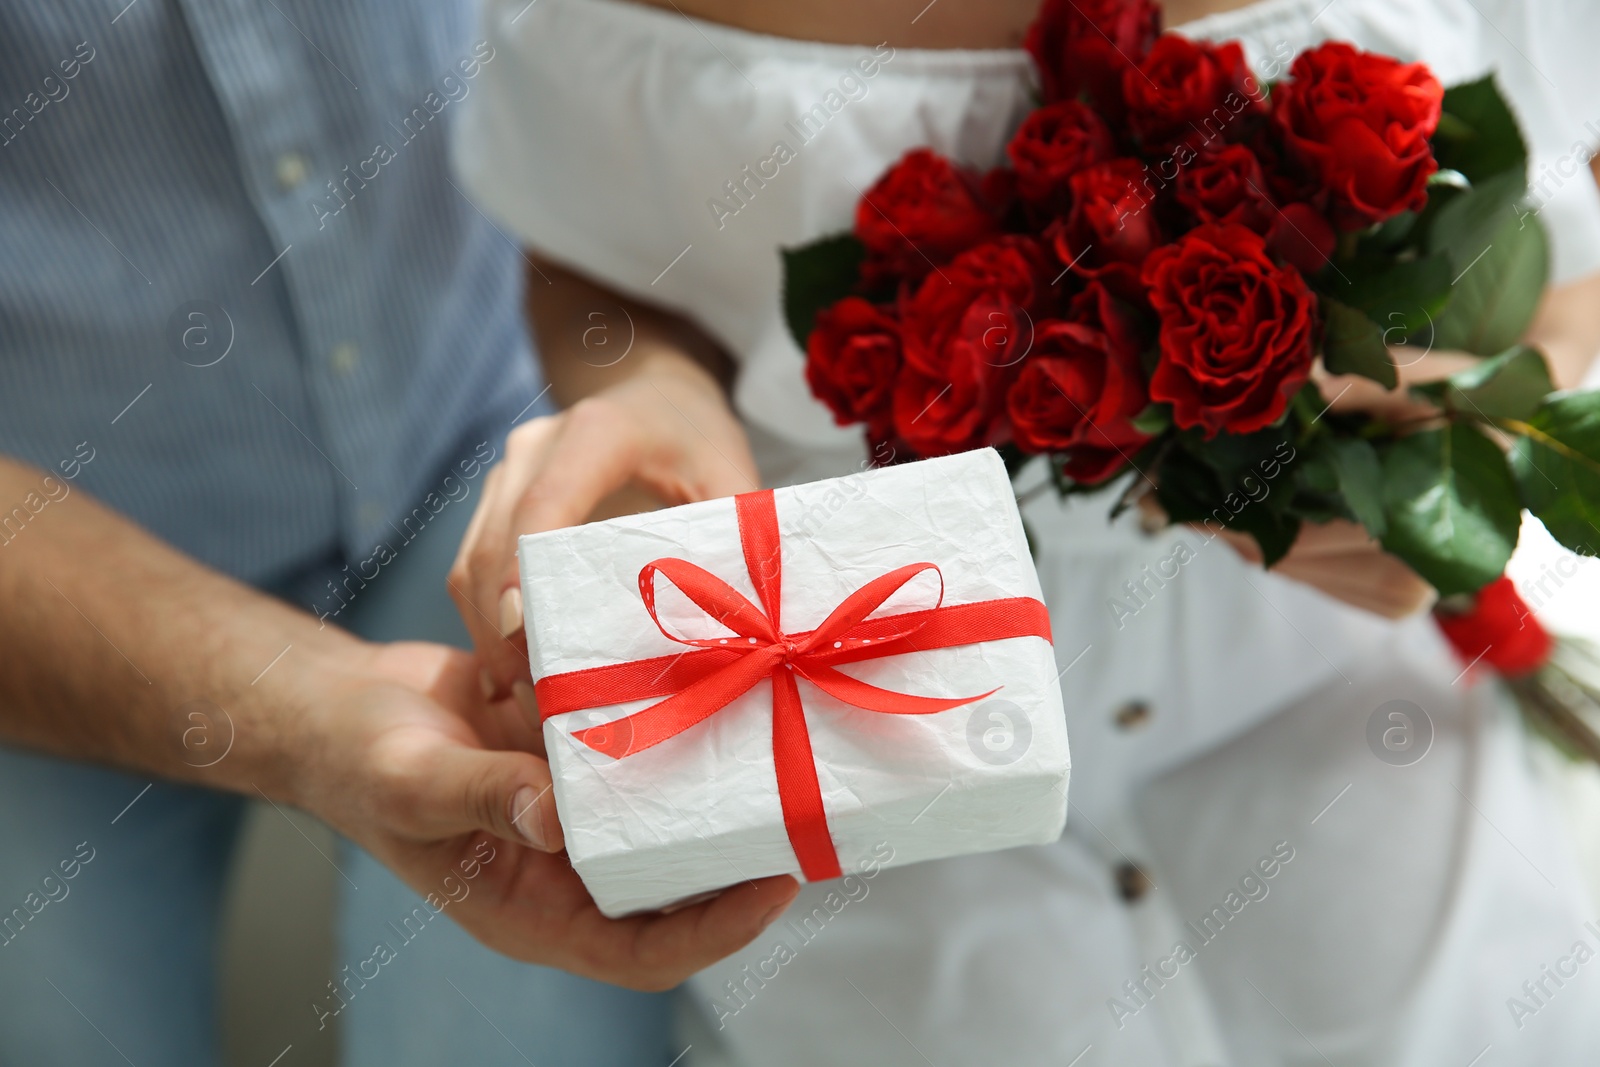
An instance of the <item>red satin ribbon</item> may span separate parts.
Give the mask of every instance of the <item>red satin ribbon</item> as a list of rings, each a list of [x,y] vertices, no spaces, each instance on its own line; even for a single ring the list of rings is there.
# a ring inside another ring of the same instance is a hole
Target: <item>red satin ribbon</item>
[[[1443,604],[1435,609],[1436,622],[1468,667],[1484,662],[1505,677],[1518,677],[1536,671],[1549,660],[1554,646],[1554,640],[1519,594],[1510,578],[1503,575],[1475,594],[1469,609],[1453,611]]]
[[[664,635],[694,651],[548,676],[534,684],[542,719],[578,710],[656,697],[666,698],[626,718],[575,732],[573,736],[595,750],[619,759],[665,741],[716,713],[766,677],[772,681],[774,762],[785,827],[802,871],[808,882],[836,877],[842,872],[828,828],[796,675],[851,706],[888,714],[930,714],[960,706],[993,694],[954,698],[923,697],[878,688],[835,669],[835,665],[899,654],[1025,636],[1052,639],[1045,605],[1033,598],[1007,598],[947,607],[940,601],[934,608],[873,619],[866,618],[918,574],[940,571],[933,563],[915,563],[893,570],[852,593],[814,630],[786,634],[781,627],[781,547],[773,492],[764,491],[738,495],[734,501],[747,569],[762,606],[758,607],[722,580],[682,558],[661,558],[644,566],[638,580],[646,611]],[[655,579],[659,573],[735,637],[690,640],[667,631],[656,614]]]

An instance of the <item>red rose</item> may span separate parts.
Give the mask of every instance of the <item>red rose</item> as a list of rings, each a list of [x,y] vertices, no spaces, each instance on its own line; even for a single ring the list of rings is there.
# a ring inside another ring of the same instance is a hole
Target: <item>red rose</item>
[[[996,219],[1004,220],[1010,213],[1018,198],[1016,173],[1009,166],[997,165],[983,174],[979,185],[981,197]]]
[[[1007,152],[1015,169],[1017,193],[1029,205],[1055,212],[1067,207],[1067,181],[1078,171],[1110,159],[1116,153],[1112,134],[1098,115],[1089,107],[1074,99],[1046,105],[1031,112],[1008,145]]]
[[[1045,102],[1084,98],[1112,121],[1122,116],[1122,75],[1130,66],[1141,61],[1160,32],[1160,8],[1151,0],[1045,0],[1023,43],[1038,71]]]
[[[1306,203],[1291,203],[1279,208],[1269,194],[1267,177],[1254,151],[1243,145],[1228,145],[1201,153],[1193,164],[1178,174],[1175,198],[1202,223],[1237,223],[1266,238],[1272,254],[1295,265],[1302,273],[1314,274],[1327,263],[1336,245],[1336,234],[1326,220]]]
[[[1405,64],[1389,57],[1363,52],[1345,43],[1331,42],[1299,55],[1291,67],[1291,80],[1279,86],[1273,94],[1273,116],[1291,157],[1305,167],[1331,195],[1334,221],[1341,229],[1359,230],[1407,210],[1420,210],[1427,200],[1427,179],[1437,168],[1429,140],[1441,119],[1443,88],[1424,64]]]
[[[867,274],[904,277],[916,281],[960,252],[998,233],[998,222],[981,197],[978,177],[926,148],[909,151],[865,194],[857,207],[854,232],[868,250]]]
[[[953,359],[941,377],[930,377],[908,367],[896,383],[893,399],[893,432],[920,457],[934,457],[968,450],[992,443],[990,430],[1002,408],[1003,392],[1000,381],[968,352]]]
[[[899,324],[892,316],[860,297],[848,297],[818,313],[807,344],[806,378],[814,395],[830,408],[839,426],[862,422],[881,424],[886,422],[892,389],[902,363]]]
[[[1195,228],[1177,242],[1152,253],[1141,274],[1160,322],[1160,358],[1150,383],[1151,398],[1171,403],[1176,426],[1202,429],[1208,438],[1222,431],[1242,435],[1274,423],[1311,372],[1316,301],[1294,266],[1277,264],[1267,254],[1264,239],[1242,226],[1208,224]]]
[[[1200,153],[1194,162],[1177,174],[1175,198],[1202,223],[1231,222],[1241,224],[1264,236],[1270,229],[1275,214],[1263,170],[1255,154],[1244,145],[1233,144]]]
[[[1075,173],[1068,182],[1072,205],[1069,214],[1047,228],[1046,234],[1062,264],[1089,278],[1102,278],[1120,297],[1137,298],[1139,265],[1163,239],[1155,214],[1153,196],[1145,168],[1135,159],[1121,158]]]
[[[974,305],[983,301],[987,309],[1020,309],[1024,315],[1036,315],[1048,293],[1047,257],[1036,241],[1026,236],[1007,235],[968,250],[925,279],[903,305],[901,313],[906,359],[926,374],[937,374],[943,365],[942,350],[958,330]],[[995,362],[1014,362],[1020,357],[999,352],[1015,339],[992,333],[985,343],[995,348]]]
[[[902,308],[902,332],[907,368],[900,374],[893,400],[894,429],[921,456],[938,455],[988,444],[1003,421],[1005,394],[1032,339],[1033,324],[1048,294],[1045,253],[1030,237],[1006,236],[963,253],[939,271],[928,275]]]
[[[1216,46],[1168,33],[1160,36],[1139,66],[1123,72],[1123,89],[1131,130],[1146,148],[1237,139],[1244,133],[1236,123],[1243,116],[1263,111],[1262,90],[1249,71],[1242,48],[1235,41]]]
[[[1151,438],[1133,427],[1131,420],[1149,404],[1132,331],[1102,287],[1093,282],[1073,303],[1074,320],[1041,322],[1030,356],[1008,394],[1008,406],[1015,442],[1027,452],[1062,454],[1064,473],[1078,483],[1092,484],[1105,480],[1131,461],[1132,454]],[[1095,309],[1084,314],[1085,304]]]
[[[1465,663],[1486,662],[1504,676],[1513,677],[1534,671],[1546,662],[1552,649],[1553,640],[1520,596],[1510,578],[1503,575],[1477,593],[1473,608],[1456,614],[1437,609],[1435,617],[1442,631]]]

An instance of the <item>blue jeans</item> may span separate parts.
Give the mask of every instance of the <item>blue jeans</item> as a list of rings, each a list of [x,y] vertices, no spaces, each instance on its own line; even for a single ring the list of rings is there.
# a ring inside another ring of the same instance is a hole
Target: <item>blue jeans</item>
[[[240,798],[0,747],[0,1067],[153,1067],[207,1067],[220,1062],[215,993],[216,936],[222,891],[245,806]],[[458,1063],[486,1067],[665,1067],[672,1058],[669,997],[636,993],[498,956],[443,917],[424,927],[338,1015],[348,1067],[432,1067]],[[466,635],[448,598],[444,578],[481,487],[481,478],[469,498],[448,504],[334,620],[375,641],[408,638],[466,645]],[[336,969],[371,956],[375,941],[422,903],[418,896],[362,851],[345,843],[338,863],[358,890],[341,880]],[[302,575],[284,595],[329,609],[328,570]],[[327,990],[307,990],[305,1021],[314,1030],[313,1004]]]

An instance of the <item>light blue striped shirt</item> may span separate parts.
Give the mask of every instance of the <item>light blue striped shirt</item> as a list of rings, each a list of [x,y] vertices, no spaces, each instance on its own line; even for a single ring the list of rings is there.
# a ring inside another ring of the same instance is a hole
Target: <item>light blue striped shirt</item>
[[[73,487],[85,489],[188,553],[248,581],[267,582],[318,561],[368,558],[378,542],[404,540],[400,523],[447,473],[530,411],[540,386],[520,312],[519,252],[467,201],[446,171],[448,127],[493,50],[471,38],[472,11],[462,0],[0,0],[0,451],[62,474],[75,459]]]

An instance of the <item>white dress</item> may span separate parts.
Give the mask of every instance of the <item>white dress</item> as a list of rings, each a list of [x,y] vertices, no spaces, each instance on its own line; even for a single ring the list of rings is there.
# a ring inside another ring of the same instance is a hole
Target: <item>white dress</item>
[[[1600,1036],[1600,962],[1555,985],[1540,969],[1568,967],[1578,940],[1600,954],[1600,927],[1585,928],[1585,892],[1553,811],[1526,770],[1519,723],[1495,687],[1470,684],[1426,618],[1390,624],[1254,567],[1188,529],[1144,537],[1130,519],[1109,525],[1104,495],[1062,504],[1044,494],[1027,507],[1053,623],[1075,759],[1068,832],[1056,845],[883,871],[816,936],[776,953],[782,921],[741,954],[692,981],[704,1019],[685,1063],[782,1067],[828,1063],[976,1065],[1431,1064],[1589,1062]],[[767,480],[775,485],[850,471],[865,457],[858,431],[838,428],[809,393],[779,309],[779,249],[849,228],[857,196],[905,149],[924,144],[972,165],[992,166],[1031,100],[1026,59],[1016,51],[932,51],[821,44],[756,35],[617,0],[487,0],[484,34],[495,47],[458,128],[457,166],[478,203],[527,245],[621,292],[685,313],[742,363],[734,397]],[[1581,120],[1597,99],[1574,101],[1545,81],[1561,54],[1518,5],[1456,0],[1407,5],[1376,0],[1274,0],[1184,27],[1188,34],[1243,39],[1258,70],[1327,36],[1430,62],[1447,85],[1497,67],[1517,105],[1541,167],[1587,137]],[[1540,200],[1555,241],[1558,279],[1600,268],[1600,200],[1588,179],[1563,181]],[[1367,737],[1398,707],[1431,739],[1407,766]],[[796,907],[809,912],[821,894],[807,886]],[[1596,18],[1575,8],[1562,33]]]

